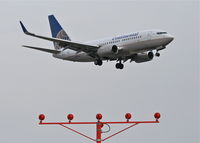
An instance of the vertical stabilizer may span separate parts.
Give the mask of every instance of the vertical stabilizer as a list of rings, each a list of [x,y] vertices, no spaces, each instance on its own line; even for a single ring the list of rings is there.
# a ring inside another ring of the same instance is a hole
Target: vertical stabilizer
[[[61,26],[57,20],[54,16],[55,15],[49,15],[48,17],[51,31],[52,35],[52,37],[62,39],[71,41],[71,40],[70,38]],[[54,42],[54,45],[55,49],[59,49],[61,48],[58,43]]]

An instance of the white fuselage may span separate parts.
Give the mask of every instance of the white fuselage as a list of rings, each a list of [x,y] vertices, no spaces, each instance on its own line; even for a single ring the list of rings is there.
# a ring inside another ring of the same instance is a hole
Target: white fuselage
[[[136,32],[128,34],[127,34],[110,38],[102,39],[88,42],[84,43],[87,44],[97,46],[104,49],[111,47],[115,45],[119,48],[119,52],[117,54],[113,54],[107,55],[108,58],[113,59],[123,58],[128,57],[135,54],[154,50],[159,50],[164,49],[166,45],[170,43],[173,39],[173,36],[172,36],[166,32],[159,32],[163,30],[151,30],[147,31]],[[81,62],[93,62],[95,59],[84,52],[79,52],[72,50],[68,49],[64,49],[58,54],[53,54],[54,57],[65,60]],[[105,58],[100,56],[101,61],[102,60],[106,60]]]

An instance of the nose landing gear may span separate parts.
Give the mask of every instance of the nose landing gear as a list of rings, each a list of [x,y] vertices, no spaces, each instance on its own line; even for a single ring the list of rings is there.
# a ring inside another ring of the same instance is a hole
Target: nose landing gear
[[[157,51],[155,55],[155,56],[159,57],[160,55],[161,54]]]

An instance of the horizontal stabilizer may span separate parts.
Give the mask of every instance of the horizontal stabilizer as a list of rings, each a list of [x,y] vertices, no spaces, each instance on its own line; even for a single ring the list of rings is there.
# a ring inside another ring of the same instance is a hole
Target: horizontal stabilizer
[[[52,54],[56,54],[60,53],[60,51],[49,49],[42,48],[38,47],[28,46],[24,45],[22,46],[28,48],[38,50],[45,52],[52,53]]]

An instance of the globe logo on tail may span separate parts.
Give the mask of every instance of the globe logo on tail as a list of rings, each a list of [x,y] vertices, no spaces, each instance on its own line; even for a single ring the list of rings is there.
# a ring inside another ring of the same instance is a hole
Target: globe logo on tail
[[[59,31],[56,37],[56,38],[66,40],[72,41],[71,40],[64,30],[63,29]],[[55,49],[59,49],[62,48],[59,44],[59,43],[56,42],[54,43]]]

